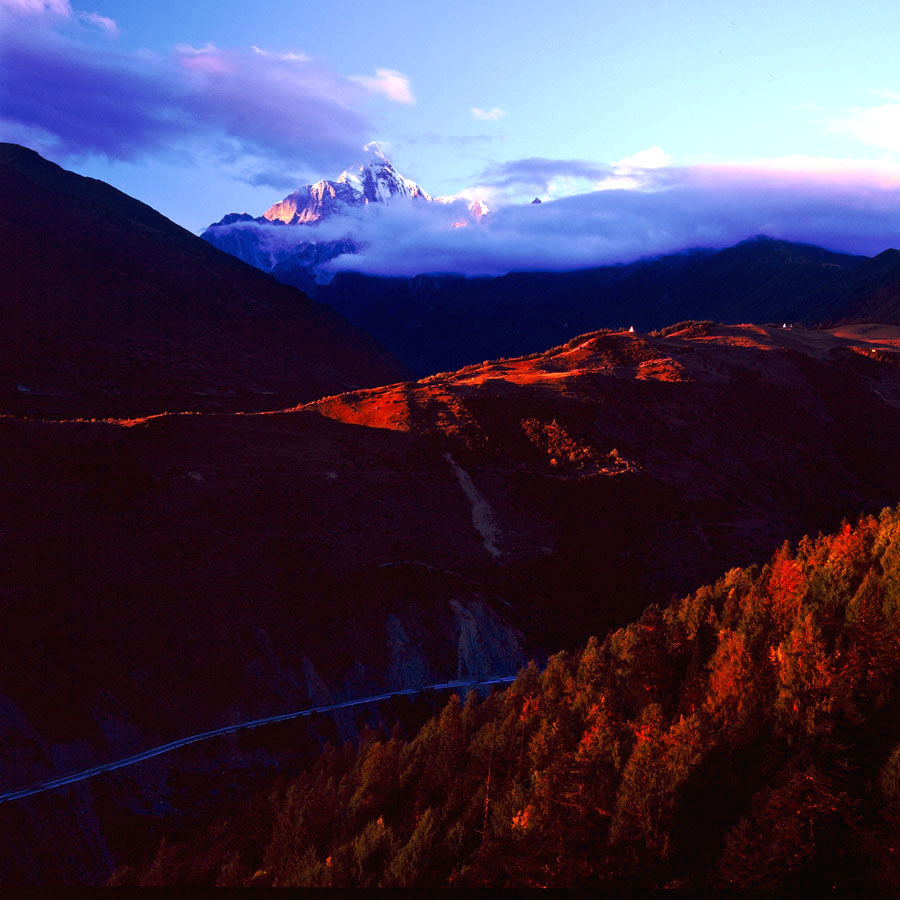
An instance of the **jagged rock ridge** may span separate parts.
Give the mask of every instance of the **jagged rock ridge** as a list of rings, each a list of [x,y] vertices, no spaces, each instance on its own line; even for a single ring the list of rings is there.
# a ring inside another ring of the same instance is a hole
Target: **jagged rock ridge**
[[[230,213],[204,230],[202,237],[210,243],[256,267],[277,275],[280,266],[291,275],[278,280],[312,287],[317,279],[323,283],[331,278],[319,269],[322,264],[342,254],[360,252],[365,248],[348,234],[336,240],[322,239],[316,233],[273,231],[269,226],[315,226],[327,219],[360,211],[371,205],[388,206],[397,203],[445,203],[459,198],[433,198],[414,181],[402,175],[386,157],[378,144],[374,142],[365,145],[365,161],[342,172],[336,180],[323,180],[298,188],[257,217],[244,213]],[[482,200],[473,200],[467,206],[473,221],[481,220],[491,212]]]
[[[300,188],[269,208],[261,217],[271,222],[278,221],[289,225],[314,223],[340,212],[347,207],[358,207],[373,203],[389,204],[396,198],[432,202],[432,198],[415,182],[402,176],[385,156],[378,144],[374,142],[366,145],[367,158],[362,164],[344,171],[336,181],[324,180]],[[232,216],[226,216],[220,224],[225,224]]]

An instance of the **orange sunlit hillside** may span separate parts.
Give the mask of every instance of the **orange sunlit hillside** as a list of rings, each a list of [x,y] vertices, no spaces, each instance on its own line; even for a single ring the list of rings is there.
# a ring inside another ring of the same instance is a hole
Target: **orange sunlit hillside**
[[[900,889],[896,848],[900,839],[900,627],[900,510],[894,509],[780,550],[765,566],[738,569],[663,608],[651,606],[639,620],[572,655],[557,654],[543,672],[529,666],[509,689],[484,700],[454,698],[412,738],[370,732],[359,745],[327,750],[304,776],[279,784],[190,842],[163,844],[150,865],[117,871],[114,882],[285,885],[621,886],[762,889],[857,889],[875,892]]]

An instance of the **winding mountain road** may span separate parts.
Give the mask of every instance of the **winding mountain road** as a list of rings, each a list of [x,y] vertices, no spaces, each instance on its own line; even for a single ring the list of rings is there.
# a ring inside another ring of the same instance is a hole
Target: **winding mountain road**
[[[453,681],[385,693],[373,696],[256,719],[230,725],[185,737],[147,750],[122,759],[39,783],[34,785],[0,794],[0,803],[24,798],[88,779],[92,777],[136,764],[189,745],[223,735],[320,713],[327,713],[386,700],[400,696],[417,694],[426,691],[450,690],[460,688],[512,683],[517,676],[512,675],[480,680]]]

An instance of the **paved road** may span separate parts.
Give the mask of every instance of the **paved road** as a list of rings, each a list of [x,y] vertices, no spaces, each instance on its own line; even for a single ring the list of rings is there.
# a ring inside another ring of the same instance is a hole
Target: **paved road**
[[[319,713],[328,713],[352,707],[379,702],[400,696],[417,694],[424,691],[435,691],[500,684],[508,684],[514,681],[516,676],[502,676],[483,680],[453,681],[385,693],[378,695],[247,721],[196,734],[173,741],[125,758],[27,787],[0,794],[0,803],[16,800],[82,781],[95,776],[133,765],[186,746],[216,737],[269,724],[286,721]]]

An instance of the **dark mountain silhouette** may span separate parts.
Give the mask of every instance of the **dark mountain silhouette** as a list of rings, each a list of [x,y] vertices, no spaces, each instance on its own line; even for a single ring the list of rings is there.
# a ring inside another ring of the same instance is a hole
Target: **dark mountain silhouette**
[[[831,324],[842,322],[869,322],[900,323],[900,250],[889,249],[857,266],[844,277],[834,284],[809,292],[798,294],[796,313],[798,319]]]
[[[836,316],[820,314],[817,304],[803,299],[828,290],[835,299],[821,309],[841,308],[847,282],[866,258],[831,252],[815,246],[757,237],[722,251],[696,250],[628,264],[568,272],[519,272],[496,278],[468,278],[452,276],[419,276],[415,278],[383,278],[351,273],[339,273],[328,285],[317,285],[305,267],[299,265],[275,267],[272,275],[286,283],[297,284],[329,304],[397,354],[416,374],[423,375],[493,358],[534,352],[594,329],[635,325],[638,330],[652,330],[684,319],[707,319],[732,323],[801,321],[811,325]],[[889,319],[869,317],[868,321],[900,321]]]
[[[288,405],[345,389],[394,381],[403,374],[397,362],[332,311],[206,243],[144,205],[104,183],[68,172],[23,147],[0,144],[0,313],[0,412],[48,416],[123,416],[174,410],[245,410]]]
[[[0,562],[4,606],[2,789],[12,788],[124,756],[210,727],[398,687],[513,671],[530,655],[574,645],[734,565],[764,559],[781,540],[838,524],[842,516],[879,508],[900,494],[900,330],[822,332],[688,324],[656,336],[622,333],[585,335],[552,351],[407,383],[331,396],[292,410],[264,414],[176,415],[93,423],[0,419]],[[9,836],[0,881],[101,879],[161,821],[239,794],[242,775],[294,761],[319,741],[355,735],[362,721],[347,717],[279,738],[256,737],[207,745],[48,794],[0,806],[0,831]]]

